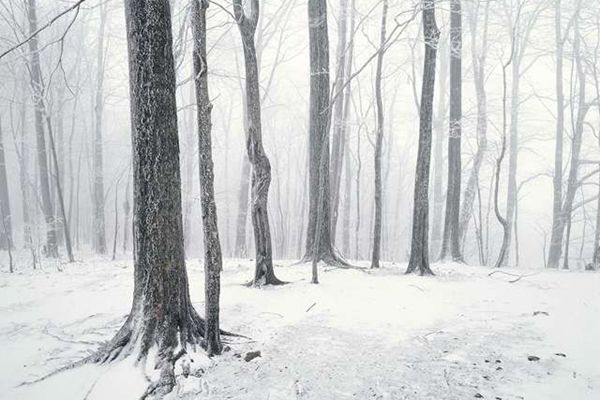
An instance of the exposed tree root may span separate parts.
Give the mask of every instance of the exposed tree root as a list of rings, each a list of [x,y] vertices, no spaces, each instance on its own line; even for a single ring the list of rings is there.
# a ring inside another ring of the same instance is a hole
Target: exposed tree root
[[[152,382],[142,397],[144,399],[160,398],[172,391],[176,384],[175,369],[176,362],[187,354],[187,349],[197,347],[206,348],[204,341],[204,321],[191,306],[186,324],[175,329],[159,326],[154,323],[130,317],[112,339],[102,345],[92,354],[78,361],[70,363],[34,380],[21,383],[19,386],[31,385],[48,379],[63,372],[89,364],[105,364],[132,356],[136,356],[136,364],[147,362],[148,355],[151,348],[158,348],[154,368],[161,371],[157,382]],[[220,330],[220,334],[225,337],[249,338],[242,335]]]

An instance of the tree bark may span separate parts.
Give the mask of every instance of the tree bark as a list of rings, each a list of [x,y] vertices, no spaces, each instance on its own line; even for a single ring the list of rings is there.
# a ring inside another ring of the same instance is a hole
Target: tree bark
[[[435,0],[422,0],[423,9],[422,14],[423,34],[425,45],[425,53],[420,108],[420,117],[419,140],[415,184],[414,192],[411,251],[407,273],[417,272],[421,275],[433,275],[429,263],[429,248],[428,244],[429,226],[429,182],[431,155],[432,129],[432,119],[436,64],[436,51],[439,38],[439,32],[435,17]]]
[[[450,7],[450,85],[450,120],[448,146],[448,180],[444,231],[441,255],[441,259],[445,259],[450,253],[453,261],[462,261],[459,225],[461,178],[462,173],[461,158],[462,114],[462,17],[461,0],[450,0]]]
[[[205,332],[204,322],[195,311],[190,300],[184,253],[176,99],[176,85],[172,43],[170,7],[168,0],[127,0],[125,6],[129,60],[132,131],[134,191],[134,291],[132,309],[126,321],[115,337],[91,357],[91,361],[104,362],[132,354],[138,361],[143,361],[153,347],[157,350],[156,368],[160,369],[160,378],[151,384],[144,397],[161,397],[172,390],[175,384],[174,364],[190,346],[200,345]]]
[[[331,265],[343,265],[347,263],[339,257],[333,246],[331,234],[330,202],[329,149],[329,123],[330,119],[329,78],[329,42],[327,28],[327,5],[325,0],[308,0],[310,71],[309,152],[309,213],[306,242],[306,251],[303,261],[314,260],[313,250],[317,239],[318,253],[317,262],[321,260]],[[325,176],[321,177],[322,172]]]
[[[191,0],[192,6],[192,25],[194,40],[194,70],[196,93],[199,147],[199,168],[204,244],[205,261],[204,265],[205,273],[205,336],[206,348],[209,355],[220,354],[223,348],[220,337],[219,320],[220,274],[222,267],[222,255],[219,237],[217,218],[217,211],[214,193],[214,169],[212,155],[211,128],[212,128],[211,115],[212,106],[209,95],[208,84],[208,70],[206,44],[207,37],[206,11],[209,5],[208,0]]]
[[[45,253],[48,257],[57,258],[58,254],[57,240],[55,223],[56,223],[52,205],[49,180],[48,161],[44,128],[44,115],[45,111],[44,94],[44,85],[40,63],[38,40],[38,36],[33,36],[28,43],[31,56],[30,65],[31,86],[33,95],[37,152],[41,195],[42,201],[42,209],[46,225],[46,236]],[[32,33],[37,31],[37,25],[36,0],[27,0],[27,6],[29,29]]]
[[[259,16],[259,0],[252,0],[249,15],[245,13],[241,0],[234,0],[233,5],[234,13],[242,39],[245,62],[246,100],[248,127],[246,142],[249,160],[252,165],[251,212],[255,243],[256,258],[255,263],[255,273],[251,284],[256,286],[282,283],[274,274],[272,258],[272,245],[268,214],[268,193],[271,180],[271,166],[262,144],[261,102],[259,91],[259,82],[257,56],[255,47],[254,38]]]
[[[377,128],[374,159],[375,175],[375,188],[374,203],[375,207],[373,245],[371,264],[371,268],[379,268],[381,255],[383,198],[382,177],[382,153],[384,129],[384,109],[382,91],[382,79],[383,59],[385,51],[384,47],[386,40],[386,24],[388,8],[388,0],[383,0],[383,7],[381,24],[379,52],[377,58],[375,85],[375,93],[377,109]]]

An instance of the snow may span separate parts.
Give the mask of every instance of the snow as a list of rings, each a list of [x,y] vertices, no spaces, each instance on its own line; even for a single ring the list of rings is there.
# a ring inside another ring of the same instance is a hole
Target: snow
[[[321,267],[320,285],[310,285],[310,266],[278,261],[275,273],[289,285],[256,289],[242,285],[252,276],[252,260],[227,260],[223,274],[221,327],[251,338],[228,339],[231,350],[210,360],[202,354],[190,354],[201,376],[178,377],[178,388],[167,397],[176,399],[465,399],[481,397],[487,399],[600,399],[600,275],[596,273],[510,269],[489,276],[491,269],[451,264],[433,266],[436,277],[404,276],[405,264],[387,264],[379,271]],[[20,266],[16,274],[0,271],[0,399],[138,399],[144,391],[147,384],[144,368],[127,359],[106,366],[88,365],[57,374],[41,382],[21,386],[89,354],[118,330],[131,304],[133,281],[132,262],[92,259],[60,266],[47,263],[43,270],[32,271]],[[196,260],[188,261],[192,300],[199,311],[203,313],[203,277],[201,264]],[[260,349],[262,356],[245,363],[244,354]],[[528,361],[528,356],[539,356],[539,361]],[[524,276],[516,283],[514,274]]]

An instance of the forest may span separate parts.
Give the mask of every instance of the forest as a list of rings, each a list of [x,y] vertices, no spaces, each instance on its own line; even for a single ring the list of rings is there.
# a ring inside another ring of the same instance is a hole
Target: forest
[[[594,400],[600,398],[600,55],[600,1],[589,0],[0,0],[0,399],[122,400],[137,399],[392,399]]]

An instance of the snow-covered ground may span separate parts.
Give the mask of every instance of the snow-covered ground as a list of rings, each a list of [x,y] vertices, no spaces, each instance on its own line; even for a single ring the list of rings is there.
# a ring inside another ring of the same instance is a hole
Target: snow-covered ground
[[[404,276],[405,265],[387,264],[379,272],[322,268],[320,285],[311,285],[309,265],[289,266],[287,262],[278,262],[277,276],[291,283],[282,287],[250,288],[241,285],[251,277],[251,260],[227,260],[223,275],[222,296],[222,327],[252,338],[232,340],[230,352],[211,361],[199,355],[195,360],[205,371],[201,378],[185,379],[170,397],[194,399],[453,399],[600,399],[600,274],[556,271],[504,270],[525,277],[513,283],[515,276],[498,273],[488,276],[491,269],[458,265],[434,265],[435,277]],[[21,385],[87,355],[112,336],[123,321],[131,303],[133,280],[131,262],[91,260],[62,266],[47,264],[42,271],[20,271],[14,274],[0,272],[0,399],[138,399],[146,383],[141,369],[126,361],[102,366],[90,365],[61,373],[39,383]],[[192,259],[188,264],[192,297],[199,312],[203,310],[203,280],[201,264]],[[246,363],[243,357],[248,351],[260,350],[262,356]]]

